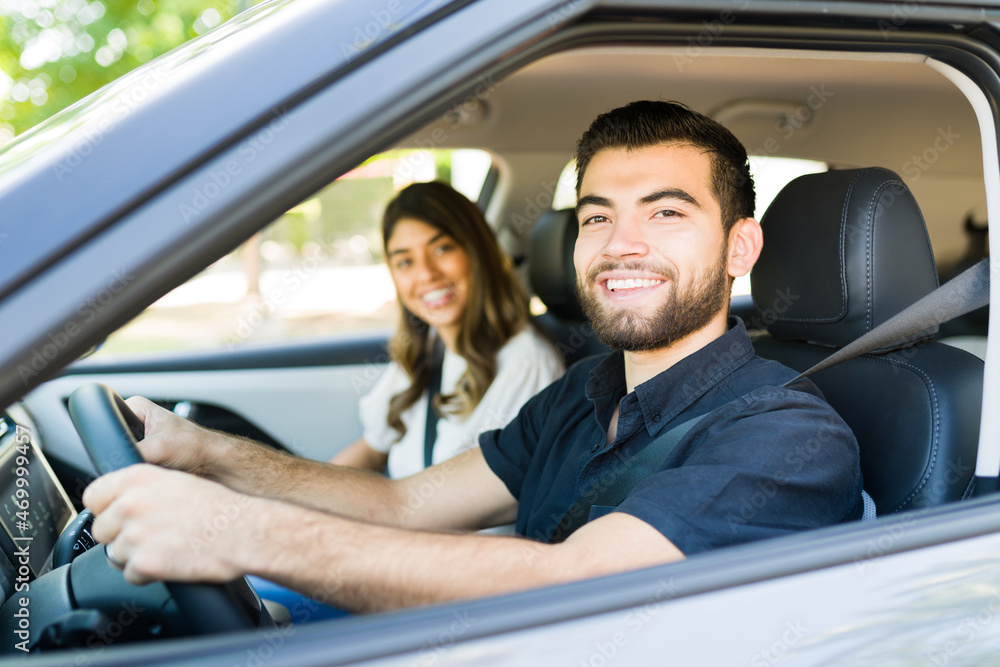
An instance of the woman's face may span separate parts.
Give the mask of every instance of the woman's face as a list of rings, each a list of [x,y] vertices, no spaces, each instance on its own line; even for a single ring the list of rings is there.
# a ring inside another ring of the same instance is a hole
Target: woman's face
[[[387,244],[388,263],[401,303],[415,315],[437,329],[446,345],[452,348],[459,331],[471,288],[471,263],[468,253],[451,237],[444,232],[417,219],[403,218],[396,223]]]

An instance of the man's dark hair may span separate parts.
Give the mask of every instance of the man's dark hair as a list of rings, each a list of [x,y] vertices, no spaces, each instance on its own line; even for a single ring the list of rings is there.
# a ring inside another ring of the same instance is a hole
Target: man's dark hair
[[[755,204],[754,184],[750,173],[747,153],[740,141],[723,125],[677,102],[655,101],[637,101],[598,116],[577,144],[576,161],[578,174],[576,190],[579,195],[584,174],[591,160],[598,152],[608,149],[634,150],[664,144],[690,145],[710,154],[712,167],[712,190],[720,206],[723,229],[727,234],[738,219],[753,216]]]

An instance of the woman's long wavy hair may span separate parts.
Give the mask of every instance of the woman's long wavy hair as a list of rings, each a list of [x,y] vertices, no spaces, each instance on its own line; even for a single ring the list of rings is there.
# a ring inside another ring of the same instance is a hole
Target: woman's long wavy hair
[[[388,241],[400,219],[416,219],[444,232],[469,254],[471,268],[470,289],[456,344],[456,352],[466,359],[467,367],[453,394],[437,396],[435,407],[439,413],[469,415],[479,403],[496,375],[498,350],[525,326],[529,319],[528,298],[515,274],[511,263],[501,251],[493,233],[479,209],[463,195],[442,182],[414,183],[405,188],[388,204],[382,222],[383,244],[388,257]],[[407,429],[401,418],[402,413],[417,401],[429,385],[432,359],[429,326],[404,307],[401,302],[401,324],[389,346],[390,356],[410,377],[411,385],[390,400],[387,423],[403,437]]]

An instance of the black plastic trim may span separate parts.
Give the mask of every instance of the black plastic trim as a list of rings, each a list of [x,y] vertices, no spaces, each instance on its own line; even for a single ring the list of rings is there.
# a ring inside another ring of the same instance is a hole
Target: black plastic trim
[[[249,345],[228,351],[216,350],[197,352],[184,352],[118,359],[88,358],[66,367],[60,376],[123,373],[145,373],[315,367],[388,362],[386,347],[388,333],[380,333],[349,339],[332,339],[293,341],[274,344]]]

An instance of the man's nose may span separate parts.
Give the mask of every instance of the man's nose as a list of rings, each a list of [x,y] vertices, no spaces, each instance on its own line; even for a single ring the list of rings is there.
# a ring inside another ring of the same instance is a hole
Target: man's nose
[[[627,217],[620,217],[612,226],[604,248],[604,253],[614,257],[645,256],[648,252],[648,246],[644,228],[641,221]]]

